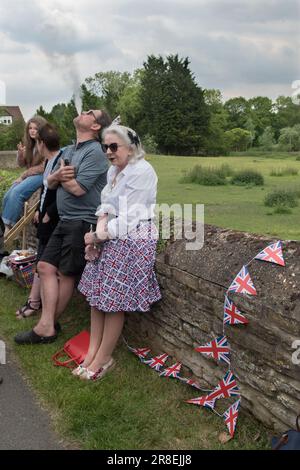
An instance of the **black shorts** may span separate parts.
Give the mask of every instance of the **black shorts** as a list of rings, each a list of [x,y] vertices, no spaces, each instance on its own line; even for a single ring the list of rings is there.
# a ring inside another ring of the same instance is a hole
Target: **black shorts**
[[[36,262],[40,261],[40,260],[45,249],[47,245],[47,243],[42,243],[40,239],[38,243],[37,253]]]
[[[77,220],[71,220],[67,221],[59,221],[54,231],[51,236],[47,245],[42,254],[40,260],[55,266],[63,274],[67,276],[76,276],[81,275],[86,264],[85,255],[85,251],[84,234],[90,231],[90,225],[88,222]],[[93,224],[93,230],[95,230],[95,226]]]

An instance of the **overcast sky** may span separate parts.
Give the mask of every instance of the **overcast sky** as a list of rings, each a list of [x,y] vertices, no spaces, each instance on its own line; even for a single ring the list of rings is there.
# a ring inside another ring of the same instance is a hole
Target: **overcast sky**
[[[87,77],[101,71],[115,70],[131,72],[137,68],[141,67],[149,54],[164,55],[178,53],[180,57],[190,56],[192,70],[199,85],[205,88],[220,88],[225,99],[240,95],[248,97],[260,95],[276,98],[279,94],[292,95],[291,82],[300,79],[299,56],[300,0],[113,0],[109,1],[97,0],[0,0],[0,79],[6,83],[6,104],[20,106],[27,120],[41,104],[49,112],[55,103],[69,101],[73,88]]]

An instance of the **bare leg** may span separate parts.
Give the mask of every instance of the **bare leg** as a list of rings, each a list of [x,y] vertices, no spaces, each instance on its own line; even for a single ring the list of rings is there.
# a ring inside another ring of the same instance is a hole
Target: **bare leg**
[[[28,298],[28,302],[30,302],[30,306],[24,306],[17,310],[16,314],[18,318],[28,317],[35,313],[40,307],[41,294],[40,293],[40,279],[39,277],[35,272],[32,287]],[[31,306],[32,308],[29,307]]]
[[[91,307],[91,321],[90,340],[88,352],[86,357],[84,361],[81,365],[84,367],[89,367],[89,366],[95,358],[96,354],[100,347],[103,335],[104,323],[105,317],[104,313],[100,311],[93,307]]]
[[[40,261],[38,264],[38,270],[40,278],[41,284],[41,292],[43,308],[41,317],[38,323],[34,328],[34,330],[38,335],[45,336],[52,336],[55,334],[54,321],[56,309],[58,301],[59,291],[59,284],[56,267],[46,262]]]
[[[63,313],[69,302],[73,294],[75,282],[75,277],[71,276],[66,276],[59,272],[58,271],[59,279],[59,288],[58,299],[55,316],[55,321],[57,320],[59,316]]]
[[[32,302],[36,302],[40,301],[41,297],[40,288],[40,279],[37,273],[35,273],[34,276],[33,284],[30,292],[29,297],[30,298]]]
[[[105,364],[111,359],[112,355],[122,331],[125,317],[124,312],[119,312],[115,313],[104,313],[104,326],[103,335],[100,347],[94,359],[90,365],[89,370],[96,372],[99,368]]]

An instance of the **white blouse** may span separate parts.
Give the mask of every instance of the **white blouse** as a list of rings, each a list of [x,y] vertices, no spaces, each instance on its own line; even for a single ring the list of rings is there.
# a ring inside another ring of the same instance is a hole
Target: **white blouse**
[[[133,163],[128,163],[126,167],[118,173],[116,166],[111,166],[108,171],[107,178],[107,184],[103,189],[101,195],[101,205],[97,208],[96,215],[101,216],[108,213],[108,223],[107,227],[110,239],[124,236],[132,230],[137,227],[141,220],[147,220],[153,218],[156,201],[157,185],[157,176],[152,166],[145,159],[141,159]]]

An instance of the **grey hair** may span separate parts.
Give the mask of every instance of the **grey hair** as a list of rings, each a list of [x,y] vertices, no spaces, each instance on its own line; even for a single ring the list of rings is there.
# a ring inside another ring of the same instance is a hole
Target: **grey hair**
[[[129,157],[129,163],[133,163],[140,159],[145,158],[145,152],[141,144],[139,137],[135,131],[128,127],[115,124],[113,124],[103,130],[102,135],[102,139],[103,141],[107,134],[114,134],[118,136],[123,142],[131,148],[132,153]]]

